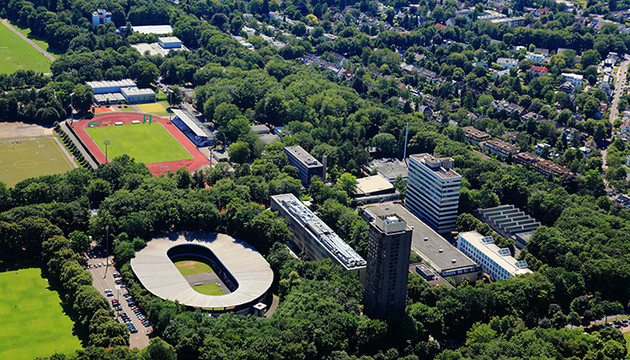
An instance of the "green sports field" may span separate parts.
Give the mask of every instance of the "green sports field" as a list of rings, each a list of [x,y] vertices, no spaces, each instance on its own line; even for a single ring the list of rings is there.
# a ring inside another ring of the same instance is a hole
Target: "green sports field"
[[[215,296],[224,295],[224,292],[219,288],[218,284],[214,283],[210,283],[210,284],[201,285],[197,286],[193,286],[193,289],[198,292],[202,294]]]
[[[73,334],[72,329],[74,325],[70,318],[63,313],[58,293],[47,289],[48,285],[47,281],[40,276],[41,270],[33,268],[0,273],[0,328],[0,359],[29,360],[39,356],[49,356],[55,353],[70,353],[81,348],[80,340]]]
[[[107,148],[107,154],[109,159],[126,154],[138,161],[147,164],[181,160],[192,159],[192,156],[160,123],[154,122],[150,124],[132,124],[117,126],[106,126],[90,128],[85,129],[87,132],[101,149],[105,153],[105,148],[104,141],[109,140],[110,144]]]
[[[25,41],[2,24],[0,24],[0,56],[0,73],[12,73],[19,69],[29,70],[30,69],[49,73],[51,61]]]
[[[183,261],[174,262],[176,266],[182,275],[186,276],[208,272],[213,272],[212,268],[208,265],[202,262],[185,260]]]
[[[38,176],[63,173],[73,168],[73,164],[71,162],[62,151],[58,144],[52,138],[47,139],[7,141],[0,142],[0,180],[11,188],[15,184],[25,179]]]

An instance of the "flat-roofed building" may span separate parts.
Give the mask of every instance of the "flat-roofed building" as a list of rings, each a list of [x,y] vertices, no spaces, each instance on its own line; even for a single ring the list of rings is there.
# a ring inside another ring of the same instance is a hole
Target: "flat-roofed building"
[[[167,49],[180,48],[182,47],[182,43],[180,39],[176,37],[172,36],[168,37],[159,37],[158,39],[158,43],[162,48]]]
[[[518,208],[513,205],[501,205],[501,206],[483,209],[479,209],[476,211],[482,221],[487,224],[501,235],[507,238],[513,238],[516,244],[520,249],[525,248],[527,244],[516,238],[516,235],[520,233],[531,232],[541,226],[540,222],[528,215]]]
[[[461,176],[453,170],[454,162],[453,158],[437,158],[429,154],[423,153],[409,156],[409,176],[406,194],[406,207],[417,216],[440,233],[454,231],[456,222],[461,182]]]
[[[361,202],[361,203],[366,204],[384,201],[396,200],[400,198],[400,194],[396,190],[393,185],[386,178],[381,175],[376,175],[357,179],[355,195],[353,193],[353,203]]]
[[[407,223],[406,224],[412,231],[411,250],[420,256],[439,276],[451,279],[459,284],[465,278],[472,282],[477,280],[481,269],[477,264],[429,226],[400,204],[389,204],[387,205],[370,206],[363,208],[362,216],[366,221],[370,222],[377,217],[394,214]]]
[[[504,280],[519,275],[531,273],[533,272],[527,268],[527,263],[523,260],[519,261],[515,259],[507,248],[502,249],[497,246],[491,236],[485,237],[476,231],[471,231],[458,234],[458,248],[481,266],[484,271],[496,280]]]
[[[557,176],[562,177],[566,176],[570,174],[570,169],[560,165],[548,160],[542,160],[537,162],[532,165],[532,169],[537,172],[546,176]]]
[[[100,81],[89,81],[85,83],[93,89],[94,94],[99,94],[114,93],[121,92],[121,89],[125,88],[129,88],[136,87],[136,83],[130,79],[121,79],[123,80]]]
[[[496,139],[491,139],[484,142],[482,146],[482,150],[498,156],[502,158],[506,158],[511,155],[514,156],[519,152],[519,148],[515,145]]]
[[[513,156],[513,161],[515,164],[519,164],[525,166],[525,167],[529,167],[540,160],[541,159],[537,156],[528,152],[522,152]]]
[[[471,126],[468,126],[463,128],[467,141],[472,144],[477,145],[481,142],[490,139],[490,134],[487,133],[477,129]]]
[[[364,312],[368,317],[386,320],[404,316],[405,310],[412,231],[403,219],[394,214],[376,216],[370,224],[366,274],[363,297],[364,303]]]
[[[288,146],[283,149],[287,155],[290,164],[298,169],[299,177],[305,187],[309,187],[312,176],[318,176],[324,179],[324,168],[322,164],[309,153],[300,146]]]
[[[403,161],[393,158],[385,158],[381,159],[376,159],[372,160],[370,164],[366,167],[369,172],[376,170],[376,172],[386,178],[388,181],[393,182],[399,177],[405,180],[409,179],[408,178],[408,169],[407,165]]]
[[[320,261],[326,258],[330,259],[336,264],[341,265],[345,270],[356,272],[362,280],[365,275],[366,261],[358,254],[343,240],[296,197],[292,194],[271,195],[271,211],[277,211],[280,216],[288,220],[290,230],[292,231],[291,241],[297,248],[302,253],[312,260]]]
[[[151,89],[143,89],[135,87],[127,87],[121,89],[121,92],[129,104],[146,103],[151,103],[156,101],[156,96],[155,92]]]
[[[132,26],[133,33],[134,32],[136,32],[144,34],[148,34],[165,35],[170,34],[173,32],[173,28],[169,25],[145,25],[141,26]]]

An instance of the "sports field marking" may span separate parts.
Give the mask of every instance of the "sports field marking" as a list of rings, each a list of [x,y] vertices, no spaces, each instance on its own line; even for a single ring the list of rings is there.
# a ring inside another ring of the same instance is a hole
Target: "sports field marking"
[[[60,174],[65,172],[74,168],[73,164],[63,152],[58,143],[53,138],[45,138],[47,139],[15,140],[0,142],[0,181],[11,187],[17,183],[28,178],[45,175]]]
[[[202,262],[184,260],[186,261],[179,261],[174,263],[182,275],[186,276],[196,274],[204,273],[208,272],[212,272],[213,270],[209,265]]]
[[[0,336],[0,359],[24,360],[53,355],[55,353],[70,353],[81,348],[80,340],[73,334],[73,323],[69,317],[65,315],[60,305],[61,301],[57,292],[49,290],[47,281],[41,277],[41,269],[31,268],[0,273]]]
[[[157,122],[149,124],[131,124],[119,126],[105,126],[89,128],[84,129],[105,154],[105,148],[104,141],[109,139],[110,143],[107,147],[107,155],[109,159],[126,154],[133,158],[137,161],[145,164],[192,159],[192,155],[165,129],[163,125]]]
[[[211,283],[209,284],[201,285],[192,287],[194,290],[202,294],[215,296],[224,295],[224,293],[216,283]]]
[[[43,72],[49,72],[51,61],[12,31],[4,25],[0,23],[0,39],[2,39],[2,46],[0,49],[0,73],[12,73],[19,69],[30,69]]]

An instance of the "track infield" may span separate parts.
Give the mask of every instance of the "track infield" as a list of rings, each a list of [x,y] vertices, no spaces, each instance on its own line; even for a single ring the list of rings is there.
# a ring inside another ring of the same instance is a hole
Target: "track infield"
[[[193,289],[198,292],[202,294],[214,296],[226,295],[225,294],[220,288],[218,284],[214,283],[210,283],[210,284],[201,285],[197,286],[193,286]]]
[[[42,270],[35,268],[0,273],[0,336],[0,359],[24,360],[53,355],[55,353],[70,353],[82,347],[79,340],[73,333],[72,329],[74,325],[70,318],[63,313],[58,293],[47,289],[48,285],[47,281],[40,276]]]
[[[110,159],[126,154],[140,162],[147,164],[154,163],[192,159],[192,155],[158,122],[150,123],[114,126],[106,126],[87,128],[86,131],[103,152],[105,152],[104,140],[109,140],[111,144],[107,146],[107,156]]]
[[[203,273],[214,271],[209,265],[198,261],[185,260],[183,261],[174,262],[176,266],[182,275],[185,276]]]
[[[13,140],[0,142],[0,180],[8,186],[12,187],[17,183],[28,178],[46,175],[59,174],[71,170],[74,166],[70,159],[66,156],[56,141],[52,138]]]

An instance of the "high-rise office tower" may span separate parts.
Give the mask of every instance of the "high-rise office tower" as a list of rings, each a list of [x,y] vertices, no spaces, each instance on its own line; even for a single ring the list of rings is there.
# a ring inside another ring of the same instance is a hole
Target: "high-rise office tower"
[[[407,208],[416,216],[440,233],[445,233],[455,230],[461,184],[461,176],[453,170],[454,160],[450,158],[438,158],[428,154],[424,153],[409,156],[409,172],[405,203]]]
[[[364,312],[367,316],[385,320],[404,315],[405,310],[410,251],[412,235],[412,231],[403,220],[396,215],[377,216],[370,224],[366,276],[364,290]]]

